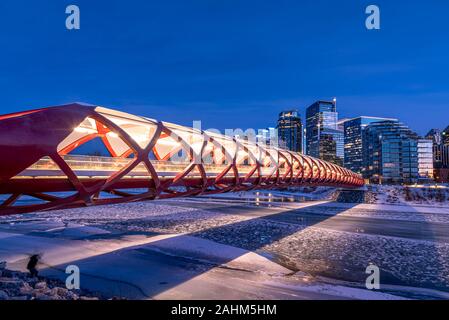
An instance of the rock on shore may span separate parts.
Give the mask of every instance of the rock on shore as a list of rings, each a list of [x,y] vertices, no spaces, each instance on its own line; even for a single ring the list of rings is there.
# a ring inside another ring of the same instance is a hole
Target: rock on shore
[[[63,283],[57,280],[44,279],[40,277],[31,277],[26,273],[8,270],[5,262],[0,262],[0,300],[98,300],[98,298],[89,293],[79,290],[68,290]]]

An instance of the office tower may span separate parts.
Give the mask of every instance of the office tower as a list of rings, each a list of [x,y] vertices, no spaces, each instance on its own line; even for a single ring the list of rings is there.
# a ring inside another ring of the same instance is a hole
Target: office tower
[[[288,111],[284,111],[279,114],[278,122],[277,125],[279,144],[280,147],[284,147],[292,151],[298,152],[302,152],[302,135],[303,129],[301,119],[299,115],[297,110],[292,110]]]
[[[319,153],[318,158],[331,162],[340,166],[343,166],[344,150],[344,135],[342,131],[330,129],[326,128],[328,129],[324,129],[320,132]]]
[[[433,160],[434,168],[437,169],[442,168],[443,164],[443,143],[442,134],[441,130],[437,129],[431,129],[427,134],[425,137],[428,139],[432,140],[433,144]]]
[[[419,137],[406,126],[397,121],[382,121],[380,122],[374,122],[367,126],[363,132],[363,168],[362,173],[364,177],[375,183],[417,183],[419,179],[418,163],[418,143]]]
[[[433,139],[434,143],[433,145],[434,155],[434,161],[436,161],[436,166],[434,172],[434,177],[436,182],[449,183],[449,125],[445,130],[441,131],[437,129],[433,129],[428,133],[428,137],[436,137],[438,140]]]
[[[362,172],[363,164],[363,156],[362,152],[363,148],[363,130],[370,124],[374,122],[387,121],[397,121],[397,119],[374,117],[361,116],[359,117],[347,120],[344,123],[344,166],[349,169],[355,172],[360,173]]]
[[[337,131],[337,117],[336,106],[334,102],[322,101],[317,101],[306,109],[306,138],[307,154],[315,157],[319,157],[319,148],[320,134],[323,129],[329,128]]]
[[[423,182],[428,182],[432,181],[434,176],[433,157],[433,141],[429,139],[418,139],[417,145],[418,159],[418,171],[419,179]]]
[[[442,167],[446,169],[449,169],[449,125],[442,133],[442,143],[443,147],[442,152]]]
[[[338,130],[338,114],[336,110],[336,98],[332,101],[317,101],[307,108],[306,113],[306,138],[307,154],[340,165],[342,165],[344,156],[344,135],[342,131]]]
[[[442,136],[442,143],[445,145],[449,145],[449,125],[444,131],[443,129]]]

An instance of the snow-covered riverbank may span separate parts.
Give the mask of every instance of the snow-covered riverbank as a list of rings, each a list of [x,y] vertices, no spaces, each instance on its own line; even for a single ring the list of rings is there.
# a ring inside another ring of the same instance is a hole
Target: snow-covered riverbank
[[[187,298],[224,299],[322,299],[351,298],[388,299],[400,296],[418,298],[446,298],[449,291],[449,241],[448,226],[449,209],[437,206],[400,204],[360,204],[338,203],[327,200],[296,202],[295,197],[305,196],[290,191],[229,194],[214,198],[191,198],[61,210],[0,218],[0,260],[7,260],[9,268],[23,271],[30,254],[42,254],[41,275],[63,281],[66,276],[63,270],[68,263],[80,266],[85,290],[100,292],[108,297],[119,296],[134,299],[152,298],[157,299]],[[381,270],[382,292],[364,290],[365,269],[369,263],[375,263]]]

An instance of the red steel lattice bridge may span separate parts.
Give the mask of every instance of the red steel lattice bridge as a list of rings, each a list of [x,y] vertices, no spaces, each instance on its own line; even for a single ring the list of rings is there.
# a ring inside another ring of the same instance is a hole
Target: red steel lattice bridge
[[[262,145],[209,131],[202,131],[95,106],[75,103],[68,105],[39,109],[0,116],[0,215],[4,215],[61,208],[116,203],[238,191],[312,185],[357,188],[363,186],[364,182],[361,176],[334,164],[308,156],[271,146]],[[99,146],[107,150],[108,156],[100,156],[101,152],[89,150],[89,146]]]

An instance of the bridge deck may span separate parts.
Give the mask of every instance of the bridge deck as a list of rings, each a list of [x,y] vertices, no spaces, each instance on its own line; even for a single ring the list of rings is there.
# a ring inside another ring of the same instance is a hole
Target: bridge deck
[[[117,158],[93,156],[71,155],[64,155],[63,159],[75,173],[78,177],[87,178],[105,178],[118,171],[124,167],[134,159],[126,158]],[[40,160],[24,171],[12,179],[37,178],[61,178],[66,176],[60,169],[48,156]],[[180,162],[176,163],[167,161],[150,160],[159,177],[174,177],[185,169],[189,164],[189,162]],[[130,172],[124,177],[127,178],[147,177],[151,175],[144,164],[140,163]],[[226,169],[227,165],[215,165],[203,164],[207,177],[211,178],[215,177]],[[241,165],[237,167],[240,178],[243,177],[253,169],[255,165]],[[261,172],[262,176],[269,176],[272,172],[272,168],[268,167],[262,167]],[[186,178],[200,178],[201,176],[199,172],[194,171]],[[286,168],[280,168],[280,174],[285,173]]]
[[[45,157],[11,179],[8,185],[0,185],[0,194],[11,194],[16,192],[25,193],[71,191],[73,186],[64,173],[49,157]],[[118,158],[94,156],[72,155],[61,156],[86,188],[93,187],[97,184],[103,182],[131,162],[133,158]],[[141,163],[115,183],[111,189],[154,188],[154,183],[149,172],[144,164]],[[188,166],[189,162],[176,162],[151,160],[151,163],[156,171],[158,178],[161,182],[171,181]],[[239,183],[253,184],[257,179],[257,175],[244,179],[254,169],[255,165],[237,165]],[[203,164],[207,181],[211,183],[226,169],[227,165],[217,165]],[[202,177],[199,171],[193,171],[184,177],[182,185],[187,186],[197,186],[202,184]],[[232,170],[230,170],[220,181],[224,183],[234,183],[236,179]],[[273,173],[273,168],[267,167],[260,167],[261,178],[269,178]],[[280,168],[278,173],[285,174],[286,168]]]

